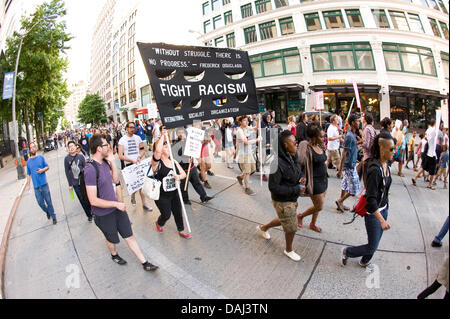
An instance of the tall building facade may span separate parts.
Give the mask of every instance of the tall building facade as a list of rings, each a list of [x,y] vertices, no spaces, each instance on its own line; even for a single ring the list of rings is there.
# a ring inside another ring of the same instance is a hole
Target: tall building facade
[[[92,94],[97,94],[103,98],[108,117],[112,115],[112,97],[111,74],[111,42],[113,34],[114,13],[115,13],[116,0],[107,0],[105,5],[101,11],[93,33],[91,47],[91,60],[90,71],[89,92]]]
[[[69,89],[71,93],[69,97],[66,105],[64,108],[64,118],[69,121],[73,125],[78,125],[78,112],[79,106],[85,97],[87,93],[87,84],[83,81],[79,81],[79,82],[71,85]]]
[[[449,91],[449,5],[447,0],[379,0],[375,1],[355,0],[320,0],[314,1],[286,0],[202,0],[199,8],[202,12],[201,28],[204,34],[199,38],[206,46],[227,47],[248,51],[255,78],[260,106],[276,111],[276,121],[286,123],[288,115],[296,115],[300,112],[314,110],[314,92],[324,91],[325,110],[331,112],[341,111],[348,112],[354,97],[352,82],[357,82],[361,98],[362,111],[370,111],[378,122],[386,116],[401,119],[408,119],[413,127],[426,128],[426,122],[433,118],[438,107],[443,107],[444,121],[448,127],[448,112],[447,103]]]

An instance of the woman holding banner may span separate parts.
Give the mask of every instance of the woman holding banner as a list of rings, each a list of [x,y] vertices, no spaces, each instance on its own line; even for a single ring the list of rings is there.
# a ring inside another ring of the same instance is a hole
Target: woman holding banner
[[[161,215],[156,222],[156,228],[159,233],[163,233],[163,227],[173,213],[179,234],[182,238],[190,239],[190,234],[184,232],[184,227],[181,203],[177,191],[176,182],[186,178],[186,174],[178,162],[174,160],[175,166],[175,172],[170,156],[170,152],[167,137],[167,130],[162,126],[161,137],[156,142],[153,147],[152,170],[157,180],[161,181],[160,196],[159,200],[155,200],[155,203],[159,210]]]

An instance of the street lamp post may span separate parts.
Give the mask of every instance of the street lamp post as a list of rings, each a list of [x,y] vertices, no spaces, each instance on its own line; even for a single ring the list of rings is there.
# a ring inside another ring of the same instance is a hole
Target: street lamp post
[[[41,20],[38,20],[27,32],[20,37],[20,41],[16,60],[14,76],[13,96],[12,99],[12,118],[14,129],[14,141],[16,157],[18,165],[17,166],[18,180],[25,179],[24,168],[22,164],[19,149],[18,140],[19,142],[18,131],[18,125],[16,121],[16,109],[15,105],[16,97],[16,83],[18,67],[22,44],[25,37]],[[58,16],[51,16],[46,18],[53,21]]]

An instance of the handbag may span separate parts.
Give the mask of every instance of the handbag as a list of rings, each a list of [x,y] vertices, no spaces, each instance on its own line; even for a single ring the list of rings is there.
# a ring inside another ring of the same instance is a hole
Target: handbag
[[[150,166],[145,179],[144,181],[143,192],[146,196],[153,200],[159,200],[160,194],[160,188],[162,184],[161,181],[157,180],[155,175],[148,176],[149,173],[151,169],[151,166]],[[159,171],[160,164],[158,164],[157,170],[155,174]]]

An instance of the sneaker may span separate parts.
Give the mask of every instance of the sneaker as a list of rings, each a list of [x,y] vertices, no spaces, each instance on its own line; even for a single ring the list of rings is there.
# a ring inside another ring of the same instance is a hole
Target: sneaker
[[[346,266],[348,258],[346,254],[346,247],[343,247],[342,249],[341,258],[341,262],[343,266]]]
[[[148,211],[152,212],[153,210],[150,206],[150,208],[145,205],[143,205],[143,207],[144,211]]]
[[[186,205],[192,205],[191,201],[189,200],[185,200],[184,203]]]
[[[127,262],[123,259],[117,254],[118,255],[112,256],[112,260],[118,264],[121,265],[125,265]]]
[[[92,219],[93,219],[91,215],[89,218],[88,216],[88,222],[92,223]]]
[[[442,243],[441,242],[437,242],[433,240],[431,244],[432,247],[442,247]]]
[[[240,176],[238,176],[236,177],[240,185],[243,186],[243,178]]]
[[[151,262],[146,261],[143,265],[143,269],[146,271],[154,271],[158,269],[159,269],[159,267],[150,263]]]
[[[289,253],[285,250],[284,249],[284,254],[293,260],[297,262],[301,260],[301,256],[300,256],[293,251],[289,252]]]
[[[253,196],[257,194],[252,190],[250,188],[246,188],[248,189],[245,189],[245,193],[250,196]]]
[[[131,198],[131,203],[134,208],[136,205],[136,200],[133,198]]]
[[[264,239],[269,240],[271,237],[269,233],[267,232],[269,231],[262,231],[262,230],[258,224],[256,227],[256,228],[258,232]]]
[[[201,201],[203,203],[207,203],[211,200],[215,198],[213,197],[208,196]]]
[[[56,225],[57,224],[57,220],[55,217],[53,220],[53,225]]]
[[[48,221],[49,220],[50,220],[51,217],[49,213],[46,213]]]
[[[204,187],[208,189],[211,189],[212,188],[208,181],[205,181],[204,183]]]
[[[207,173],[209,176],[214,176],[215,174],[210,170],[208,170]]]
[[[163,229],[158,225],[158,222],[155,222],[156,228],[159,233],[163,233]]]

